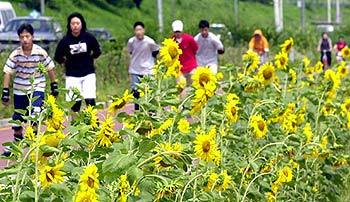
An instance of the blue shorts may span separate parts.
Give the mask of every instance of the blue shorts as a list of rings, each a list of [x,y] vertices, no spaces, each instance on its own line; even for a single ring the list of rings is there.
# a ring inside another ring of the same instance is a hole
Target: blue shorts
[[[25,110],[26,112],[26,116],[30,115],[29,114],[29,112],[27,108],[29,107],[29,101],[30,95],[18,95],[14,94],[14,109],[17,110],[15,109]],[[32,104],[33,110],[32,108],[32,113],[39,113],[41,112],[41,108],[43,104],[44,98],[44,92],[36,91],[33,94],[33,98],[37,97]],[[22,122],[27,122],[24,119],[22,114],[15,111],[12,117],[13,120],[16,121],[18,120]],[[14,126],[12,127],[15,131],[17,129],[21,129],[21,126]]]
[[[130,77],[131,86],[131,90],[137,90],[137,85],[141,83],[141,78],[143,78],[143,75],[131,74],[130,73],[131,79]]]

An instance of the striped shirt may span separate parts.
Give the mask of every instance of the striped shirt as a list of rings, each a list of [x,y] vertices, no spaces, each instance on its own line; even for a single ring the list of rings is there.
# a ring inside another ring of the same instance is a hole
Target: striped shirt
[[[39,91],[44,92],[45,90],[46,82],[45,75],[39,72],[38,66],[40,63],[43,64],[47,71],[54,69],[54,63],[43,48],[35,44],[33,44],[32,50],[30,55],[28,56],[23,53],[22,47],[19,47],[12,52],[6,62],[3,71],[10,74],[15,76],[14,83],[13,81],[14,94],[19,95],[26,95],[28,91],[30,91],[32,87],[30,80],[34,78],[33,86],[35,91]]]

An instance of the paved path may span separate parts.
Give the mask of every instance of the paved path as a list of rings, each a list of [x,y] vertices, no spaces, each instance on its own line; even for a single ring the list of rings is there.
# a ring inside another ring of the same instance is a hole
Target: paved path
[[[13,132],[10,126],[6,126],[8,127],[0,128],[0,154],[2,154],[4,150],[4,148],[2,145],[3,143],[12,141],[13,139]],[[131,114],[133,111],[133,107],[135,107],[131,104],[129,104],[122,109],[121,112],[125,112],[129,114]],[[106,110],[101,110],[100,112],[99,110],[98,116],[100,120],[104,120],[104,118],[106,115]],[[10,161],[0,159],[0,168],[6,167],[6,166],[9,162]],[[115,124],[115,128],[116,130],[122,127],[121,123],[116,122]]]

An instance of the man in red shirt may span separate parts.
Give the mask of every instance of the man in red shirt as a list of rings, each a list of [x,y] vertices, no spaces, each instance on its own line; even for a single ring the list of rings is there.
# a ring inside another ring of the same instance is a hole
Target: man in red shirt
[[[190,84],[191,82],[191,74],[193,70],[197,67],[196,55],[198,48],[198,46],[193,37],[189,34],[183,32],[183,25],[182,21],[178,20],[175,20],[172,24],[172,29],[174,34],[173,37],[179,44],[179,46],[182,51],[182,55],[180,55],[179,59],[182,66],[181,70],[182,74],[186,77],[187,83]]]

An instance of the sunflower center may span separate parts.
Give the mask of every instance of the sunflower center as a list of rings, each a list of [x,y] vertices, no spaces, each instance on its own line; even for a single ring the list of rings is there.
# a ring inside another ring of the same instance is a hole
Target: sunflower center
[[[207,153],[208,152],[210,151],[210,142],[209,141],[205,141],[204,143],[203,141],[202,148],[203,152]]]
[[[232,116],[235,116],[237,112],[236,108],[234,106],[233,108],[232,106],[231,111]]]
[[[178,53],[177,48],[173,46],[170,46],[168,49],[169,54],[173,60],[174,59],[177,57]]]
[[[345,68],[342,68],[341,71],[342,74],[345,74],[346,70]]]
[[[91,188],[95,187],[94,186],[94,181],[95,183],[94,179],[89,176],[87,182],[88,186]]]
[[[209,76],[205,74],[202,74],[201,76],[200,74],[199,83],[203,88],[204,86],[204,85],[208,83],[210,80]]]
[[[125,100],[123,98],[122,101],[120,104],[115,105],[115,109],[119,109],[123,108],[126,104]]]
[[[270,70],[266,70],[263,72],[263,76],[265,80],[269,80],[272,76],[272,71]]]
[[[350,109],[350,103],[347,103],[345,106],[346,110],[349,111]]]
[[[280,62],[281,66],[284,66],[285,64],[285,59],[284,58],[280,58]]]
[[[48,182],[52,182],[54,177],[54,173],[55,174],[53,170],[50,170],[50,171],[46,173],[46,179]]]
[[[259,120],[257,123],[259,130],[262,131],[265,129],[265,123],[263,121]]]

